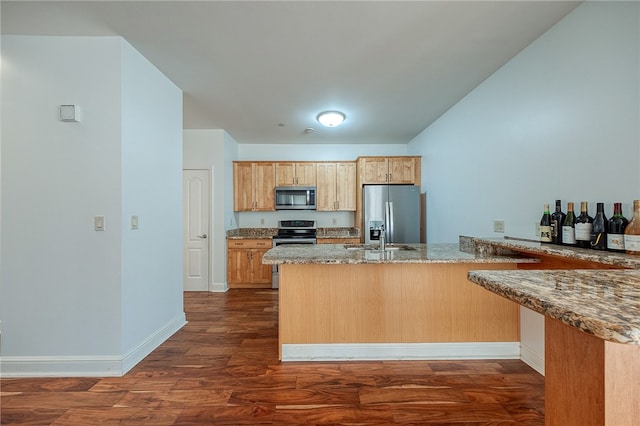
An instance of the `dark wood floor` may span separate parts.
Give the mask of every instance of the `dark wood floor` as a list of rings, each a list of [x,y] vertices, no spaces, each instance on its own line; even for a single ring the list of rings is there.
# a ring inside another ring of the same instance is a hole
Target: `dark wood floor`
[[[431,361],[280,363],[277,358],[277,291],[235,290],[227,293],[185,293],[185,308],[188,324],[122,378],[5,379],[0,381],[2,424],[110,425],[291,424],[350,424],[527,425],[544,425],[544,378],[520,361]]]

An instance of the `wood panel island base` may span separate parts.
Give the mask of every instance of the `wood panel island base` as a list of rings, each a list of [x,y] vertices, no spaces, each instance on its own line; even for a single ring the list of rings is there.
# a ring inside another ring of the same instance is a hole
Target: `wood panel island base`
[[[429,359],[519,359],[519,309],[517,305],[469,282],[466,275],[473,269],[516,269],[516,258],[486,259],[480,264],[474,256],[457,252],[454,258],[441,259],[420,245],[410,253],[357,253],[345,250],[341,245],[292,248],[288,245],[275,248],[265,254],[264,261],[280,262],[279,315],[279,337],[280,359],[284,361],[308,360]]]

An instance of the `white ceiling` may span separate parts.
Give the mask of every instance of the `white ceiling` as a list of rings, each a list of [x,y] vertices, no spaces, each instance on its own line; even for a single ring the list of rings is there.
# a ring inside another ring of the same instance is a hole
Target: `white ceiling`
[[[184,127],[191,129],[225,129],[238,143],[407,143],[459,100],[578,5],[578,1],[225,1],[4,1],[0,4],[2,34],[71,35],[121,35],[184,91]],[[345,113],[348,119],[337,128],[322,128],[315,118],[320,111],[336,109]],[[316,130],[311,133],[303,132],[308,126]]]

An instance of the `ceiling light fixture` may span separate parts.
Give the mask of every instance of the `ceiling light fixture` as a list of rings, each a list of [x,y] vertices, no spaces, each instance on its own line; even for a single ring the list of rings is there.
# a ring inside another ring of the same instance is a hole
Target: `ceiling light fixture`
[[[321,113],[317,116],[317,120],[323,125],[327,127],[335,127],[339,125],[344,121],[345,117],[343,113],[336,111],[327,111]]]

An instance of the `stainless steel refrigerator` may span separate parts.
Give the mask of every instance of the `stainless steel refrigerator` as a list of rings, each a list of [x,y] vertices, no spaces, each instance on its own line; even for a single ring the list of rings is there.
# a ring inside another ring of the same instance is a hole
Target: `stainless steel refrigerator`
[[[385,232],[385,239],[387,243],[416,243],[425,242],[422,236],[421,217],[421,200],[419,187],[414,185],[363,185],[363,232],[365,236],[365,243],[378,243],[381,233]]]

